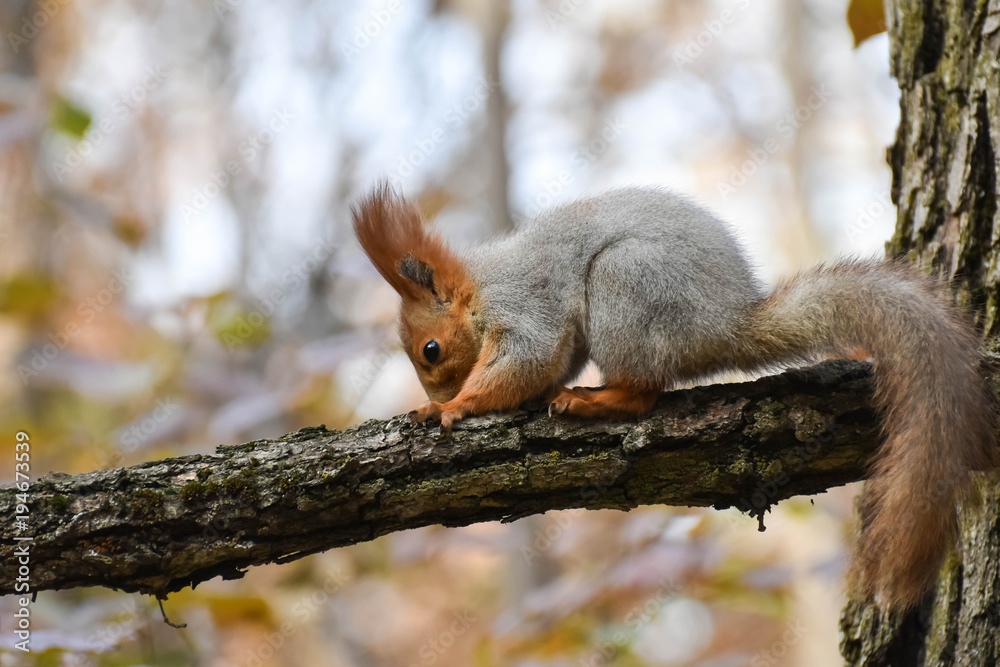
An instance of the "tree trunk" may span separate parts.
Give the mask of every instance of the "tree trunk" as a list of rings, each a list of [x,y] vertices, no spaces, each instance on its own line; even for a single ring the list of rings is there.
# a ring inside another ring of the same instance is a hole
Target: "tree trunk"
[[[971,0],[949,3],[942,0],[896,0],[887,3],[892,69],[901,89],[901,120],[896,139],[887,156],[893,172],[892,197],[898,208],[897,229],[886,250],[889,256],[903,255],[954,280],[958,300],[973,309],[992,349],[996,349],[1000,325],[998,192],[1000,144],[1000,0]],[[961,508],[961,546],[943,567],[938,586],[917,610],[905,617],[880,615],[873,607],[852,599],[842,613],[841,651],[849,665],[906,666],[997,665],[1000,661],[1000,486],[994,477],[977,479],[977,496]]]

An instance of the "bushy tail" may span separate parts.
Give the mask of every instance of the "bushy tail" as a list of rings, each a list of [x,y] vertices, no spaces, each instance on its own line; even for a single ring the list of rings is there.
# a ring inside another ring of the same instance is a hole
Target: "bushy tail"
[[[756,306],[749,317],[747,342],[736,355],[741,366],[749,367],[792,361],[824,352],[839,353],[857,345],[867,349],[875,359],[876,401],[884,416],[885,438],[860,501],[862,533],[854,554],[850,583],[861,593],[875,595],[881,606],[906,608],[916,604],[935,581],[944,556],[957,531],[956,506],[967,486],[970,471],[995,466],[994,404],[979,373],[979,339],[959,308],[954,307],[945,286],[904,263],[845,262],[808,271],[782,284]]]

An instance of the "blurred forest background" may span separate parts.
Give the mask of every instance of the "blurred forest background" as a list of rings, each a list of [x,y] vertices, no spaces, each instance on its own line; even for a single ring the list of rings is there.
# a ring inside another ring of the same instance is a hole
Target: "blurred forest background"
[[[4,0],[0,5],[0,243],[0,413],[3,483],[13,480],[14,432],[31,433],[32,473],[86,471],[199,452],[321,423],[338,428],[403,412],[426,400],[394,333],[396,296],[363,257],[350,231],[349,207],[379,176],[388,175],[459,246],[499,233],[549,205],[624,184],[662,184],[691,194],[731,221],[769,281],[841,254],[879,255],[895,220],[884,153],[898,122],[898,89],[888,73],[888,40],[881,34],[855,48],[843,0],[375,0],[367,3],[329,0]],[[98,589],[40,593],[34,608],[31,656],[11,650],[11,599],[0,600],[0,660],[5,665],[392,666],[839,665],[836,633],[854,488],[842,488],[817,498],[786,501],[767,520],[767,533],[739,513],[646,507],[629,513],[572,511],[462,529],[420,529],[278,566],[254,568],[241,581],[213,581],[171,596],[164,606],[181,631],[163,624],[155,600]]]

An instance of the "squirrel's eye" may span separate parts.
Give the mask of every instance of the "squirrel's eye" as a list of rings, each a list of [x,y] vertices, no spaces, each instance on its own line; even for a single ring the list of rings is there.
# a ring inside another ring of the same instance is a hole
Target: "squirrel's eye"
[[[440,347],[437,341],[431,340],[423,347],[423,354],[429,363],[433,364],[438,360],[440,353]]]

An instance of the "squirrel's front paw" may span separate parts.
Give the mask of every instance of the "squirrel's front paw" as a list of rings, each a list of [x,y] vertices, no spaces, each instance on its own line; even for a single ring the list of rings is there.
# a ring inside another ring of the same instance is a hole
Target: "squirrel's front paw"
[[[430,401],[407,414],[412,423],[423,423],[429,420],[440,421],[442,413],[442,404],[434,401]]]
[[[440,421],[442,432],[449,432],[455,422],[460,421],[464,416],[461,412],[452,410],[445,409],[444,404],[431,401],[408,413],[408,416],[413,423],[423,423],[429,420]]]

